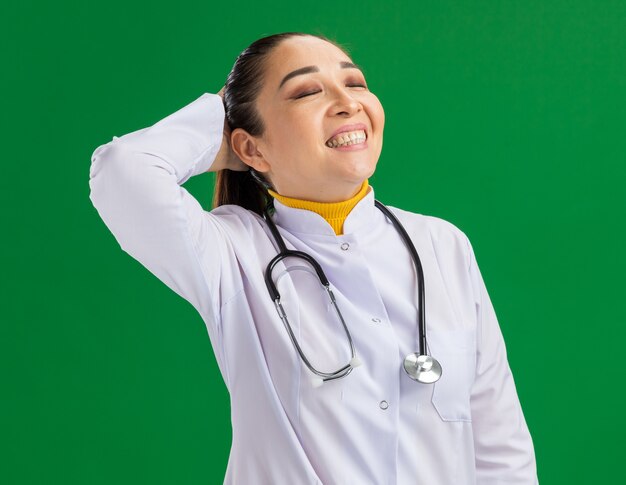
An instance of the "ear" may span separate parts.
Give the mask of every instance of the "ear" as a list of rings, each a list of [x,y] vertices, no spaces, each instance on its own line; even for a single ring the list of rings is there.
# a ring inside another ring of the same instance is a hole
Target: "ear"
[[[264,156],[259,150],[259,143],[258,138],[254,137],[241,128],[237,128],[232,131],[230,140],[232,149],[235,153],[245,164],[262,173],[269,171],[270,165],[267,161]]]

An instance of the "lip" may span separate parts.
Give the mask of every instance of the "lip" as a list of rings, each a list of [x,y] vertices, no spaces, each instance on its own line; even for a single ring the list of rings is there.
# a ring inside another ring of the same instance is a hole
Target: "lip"
[[[341,133],[346,132],[352,131],[361,130],[365,131],[366,135],[366,141],[368,137],[368,132],[366,124],[361,123],[357,123],[355,124],[348,124],[343,126],[339,128],[334,132],[332,134],[326,141],[327,142],[334,137]]]

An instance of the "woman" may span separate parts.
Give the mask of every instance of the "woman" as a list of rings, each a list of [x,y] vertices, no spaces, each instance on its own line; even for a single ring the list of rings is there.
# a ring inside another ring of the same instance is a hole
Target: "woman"
[[[420,349],[418,266],[392,220],[376,203],[368,178],[373,174],[382,148],[384,112],[379,100],[368,88],[362,71],[339,46],[323,37],[290,32],[259,39],[240,54],[220,95],[206,94],[152,126],[127,134],[95,149],[90,172],[91,201],[123,249],[195,307],[204,319],[222,376],[231,396],[233,439],[225,480],[227,484],[537,484],[533,447],[507,361],[504,342],[469,241],[462,231],[445,220],[392,208],[418,252],[424,276],[427,350],[443,368],[430,382],[420,382],[405,368],[405,357]],[[344,324],[320,282],[313,262],[290,257],[275,265],[268,277],[280,295],[282,310],[275,302],[265,277],[268,264],[281,250],[281,245],[310,254],[324,271]],[[214,210],[207,212],[181,185],[192,176],[208,171],[217,172]]]

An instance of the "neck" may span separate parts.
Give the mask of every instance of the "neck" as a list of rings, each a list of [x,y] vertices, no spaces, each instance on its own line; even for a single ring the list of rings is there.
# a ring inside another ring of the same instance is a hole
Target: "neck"
[[[348,215],[354,207],[368,192],[368,180],[365,180],[360,189],[353,197],[344,201],[331,203],[310,201],[306,200],[283,196],[270,189],[268,191],[270,195],[278,200],[285,205],[294,208],[309,210],[317,213],[323,217],[331,226],[337,235],[342,235],[344,222]]]

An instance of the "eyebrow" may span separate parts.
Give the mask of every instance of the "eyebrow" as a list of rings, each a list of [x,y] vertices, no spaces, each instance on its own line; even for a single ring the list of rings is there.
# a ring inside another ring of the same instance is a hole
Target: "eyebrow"
[[[307,66],[302,68],[297,69],[287,74],[282,80],[278,88],[279,91],[281,88],[287,81],[296,76],[315,72],[319,72],[321,70],[316,66]],[[349,68],[357,69],[363,71],[361,67],[351,62],[341,61],[339,64],[342,69]]]

